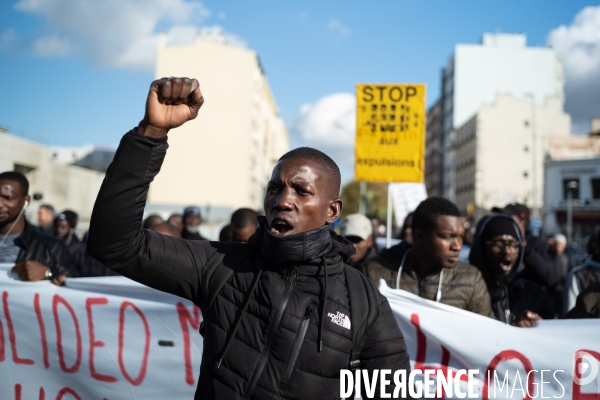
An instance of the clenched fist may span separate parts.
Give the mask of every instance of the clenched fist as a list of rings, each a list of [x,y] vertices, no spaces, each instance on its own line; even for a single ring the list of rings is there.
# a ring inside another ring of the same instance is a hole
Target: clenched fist
[[[138,126],[138,132],[146,136],[154,138],[164,138],[170,129],[178,127],[182,125],[186,122],[195,118],[204,101],[200,89],[197,79],[169,77],[156,80],[152,83],[147,98],[144,118]]]

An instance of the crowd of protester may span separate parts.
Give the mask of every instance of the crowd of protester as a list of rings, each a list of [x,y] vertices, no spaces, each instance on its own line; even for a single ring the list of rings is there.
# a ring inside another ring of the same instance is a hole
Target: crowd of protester
[[[544,239],[534,236],[529,228],[530,211],[525,205],[514,203],[492,209],[491,213],[472,225],[466,222],[456,206],[445,198],[433,197],[425,200],[412,212],[407,215],[398,235],[399,243],[387,249],[380,249],[375,238],[383,234],[385,227],[376,219],[357,213],[346,216],[337,227],[337,231],[353,245],[356,251],[349,259],[349,264],[368,276],[377,287],[384,281],[389,287],[407,291],[423,298],[453,306],[520,327],[535,326],[537,319],[600,317],[600,232],[591,238],[587,247],[588,258],[582,265],[574,265],[567,254],[567,239],[563,234],[549,235]],[[13,272],[25,281],[49,279],[60,286],[66,277],[89,277],[118,275],[88,254],[86,250],[87,235],[77,236],[78,214],[71,210],[58,211],[50,204],[39,205],[36,226],[27,221],[24,212],[30,202],[27,177],[13,171],[0,174],[0,263],[14,263]],[[147,215],[141,228],[188,240],[206,240],[200,233],[202,218],[200,207],[190,206],[164,219],[158,214]],[[247,207],[235,211],[220,233],[219,240],[225,242],[247,242],[257,229],[259,212]]]

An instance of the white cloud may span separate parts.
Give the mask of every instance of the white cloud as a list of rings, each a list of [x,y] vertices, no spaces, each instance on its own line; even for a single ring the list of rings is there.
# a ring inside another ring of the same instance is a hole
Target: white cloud
[[[71,43],[68,39],[62,38],[57,35],[42,36],[34,42],[32,46],[33,53],[37,56],[45,58],[60,57],[67,55],[76,51],[76,46]]]
[[[341,35],[344,36],[349,36],[351,33],[351,29],[347,26],[335,19],[331,19],[328,23],[326,27],[330,30],[336,32]]]
[[[592,117],[600,116],[600,6],[583,8],[568,26],[562,25],[549,33],[547,42],[562,54],[565,72],[565,87],[566,101],[565,108],[572,116],[574,133],[585,133],[589,131],[589,122]]]
[[[337,93],[323,97],[313,104],[305,104],[301,106],[299,113],[291,127],[294,142],[301,146],[313,147],[325,152],[337,162],[342,172],[343,182],[353,178],[356,110],[356,100],[354,95],[349,93]]]
[[[211,14],[201,1],[194,0],[41,0],[21,0],[14,6],[17,11],[42,17],[46,22],[49,33],[35,41],[32,50],[36,56],[56,56],[69,54],[76,48],[80,50],[88,61],[95,65],[105,67],[119,67],[137,70],[153,71],[160,32],[166,33],[168,44],[191,44],[202,23]],[[244,42],[233,35],[224,34],[225,38],[235,40],[236,46]],[[52,52],[43,46],[52,44]]]

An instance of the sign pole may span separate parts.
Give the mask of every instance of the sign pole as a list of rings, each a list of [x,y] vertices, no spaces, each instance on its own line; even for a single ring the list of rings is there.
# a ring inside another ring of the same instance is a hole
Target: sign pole
[[[390,248],[391,246],[392,224],[392,215],[393,211],[392,206],[392,202],[391,183],[388,183],[388,187],[387,189],[388,193],[387,200],[387,213],[386,236],[386,248]]]
[[[367,202],[367,185],[365,181],[360,181],[360,194],[359,213],[365,215],[366,215],[367,211],[367,206],[366,208]]]

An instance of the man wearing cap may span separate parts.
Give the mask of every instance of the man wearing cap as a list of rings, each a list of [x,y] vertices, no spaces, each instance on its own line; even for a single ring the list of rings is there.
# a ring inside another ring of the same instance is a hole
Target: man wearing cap
[[[54,217],[53,224],[53,232],[54,236],[63,241],[71,254],[74,254],[81,245],[81,242],[74,233],[78,220],[78,216],[74,211],[66,210]]]
[[[373,239],[373,226],[371,221],[368,217],[357,213],[348,215],[341,223],[341,235],[347,239],[354,245],[356,252],[349,258],[349,264],[356,268],[360,271],[364,273],[364,267],[367,260],[377,255],[378,251],[377,247]]]
[[[196,206],[189,206],[184,209],[183,218],[183,223],[184,227],[181,236],[182,238],[188,240],[208,240],[199,234],[199,230],[202,220],[201,215],[200,208]]]
[[[530,217],[530,211],[528,207],[519,203],[510,203],[502,208],[496,207],[492,208],[493,212],[509,215],[517,222],[525,239],[525,247],[522,267],[517,267],[521,277],[544,287],[548,290],[553,290],[558,281],[558,277],[553,260],[549,257],[549,248],[546,242],[534,236],[529,229]]]

